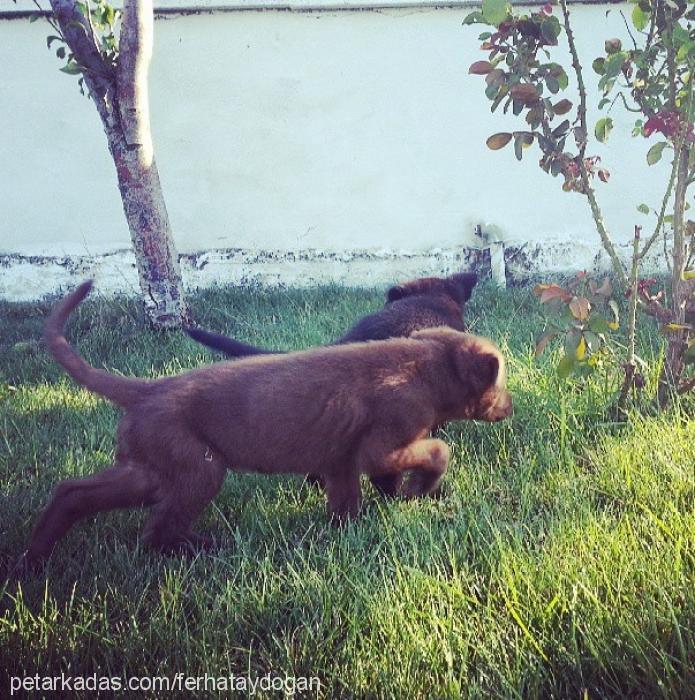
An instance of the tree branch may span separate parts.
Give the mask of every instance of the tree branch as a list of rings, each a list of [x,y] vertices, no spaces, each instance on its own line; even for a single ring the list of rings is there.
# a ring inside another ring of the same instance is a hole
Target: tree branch
[[[95,90],[98,97],[103,97],[110,87],[114,77],[112,71],[104,61],[98,47],[94,41],[90,23],[86,17],[79,11],[75,0],[50,0],[51,7],[66,42],[78,63],[85,68],[85,80],[91,82],[90,89]]]

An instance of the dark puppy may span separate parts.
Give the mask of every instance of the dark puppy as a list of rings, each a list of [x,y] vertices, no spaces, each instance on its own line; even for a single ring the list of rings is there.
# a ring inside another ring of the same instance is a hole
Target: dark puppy
[[[433,277],[417,279],[389,288],[385,308],[361,318],[348,332],[332,344],[340,344],[359,341],[385,339],[395,337],[407,337],[415,330],[440,326],[445,326],[461,331],[465,330],[463,319],[463,305],[468,301],[477,282],[477,275],[473,273],[459,273],[446,278]],[[239,357],[264,354],[275,354],[280,351],[263,349],[225,336],[194,328],[189,328],[185,331],[195,340],[230,357]]]
[[[155,381],[117,376],[89,366],[65,340],[63,328],[68,316],[90,291],[92,282],[84,283],[57,306],[46,325],[45,337],[50,353],[77,382],[126,409],[120,421],[114,466],[91,477],[60,482],[36,525],[25,556],[27,563],[35,563],[50,555],[56,543],[76,521],[110,509],[148,506],[152,511],[143,531],[146,544],[164,551],[205,543],[192,530],[193,523],[221,488],[227,469],[271,473],[282,472],[323,474],[330,513],[339,520],[357,515],[361,500],[360,473],[368,474],[397,490],[404,472],[412,473],[402,489],[407,498],[426,494],[435,489],[447,468],[449,449],[443,441],[426,437],[434,424],[460,419],[502,420],[512,412],[512,400],[506,389],[505,361],[496,347],[485,339],[444,328],[417,331],[412,338],[352,344],[216,364]]]

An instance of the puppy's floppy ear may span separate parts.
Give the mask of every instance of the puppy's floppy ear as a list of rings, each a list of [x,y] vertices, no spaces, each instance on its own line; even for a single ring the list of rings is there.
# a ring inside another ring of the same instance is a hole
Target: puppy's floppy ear
[[[496,355],[488,353],[482,353],[480,354],[474,354],[474,368],[473,370],[483,389],[484,390],[496,383],[500,369],[499,359]]]
[[[496,383],[500,369],[500,361],[497,355],[485,351],[478,347],[462,345],[455,350],[455,364],[460,378],[473,389],[475,394],[482,394]]]
[[[477,285],[478,277],[476,273],[472,272],[473,273],[461,273],[451,276],[456,285],[459,293],[460,302],[466,302],[470,299],[473,289]]]
[[[408,295],[408,291],[406,285],[397,285],[390,288],[387,293],[387,302],[392,302],[402,298]]]

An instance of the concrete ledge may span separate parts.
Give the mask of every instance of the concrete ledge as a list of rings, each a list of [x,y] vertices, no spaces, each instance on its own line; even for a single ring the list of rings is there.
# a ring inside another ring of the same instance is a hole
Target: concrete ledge
[[[327,284],[361,287],[390,284],[395,280],[421,276],[444,275],[475,267],[482,251],[461,248],[444,250],[436,249],[421,251],[362,250],[331,252],[316,250],[267,250],[221,249],[179,255],[185,288],[189,290],[229,284],[243,286],[256,285],[272,287],[285,286],[306,287]],[[118,294],[137,295],[139,290],[134,254],[129,250],[119,250],[103,254],[76,256],[0,254],[0,299],[7,301],[34,301],[57,294],[87,278],[94,278],[100,293],[108,295]]]
[[[371,287],[391,284],[395,281],[424,276],[441,276],[463,270],[476,269],[482,277],[490,273],[490,250],[468,247],[419,250],[362,250],[324,251],[315,249],[279,250],[218,249],[179,255],[185,288],[189,290],[231,284],[240,286],[303,287],[332,284],[354,287]],[[34,301],[60,293],[87,278],[95,278],[100,293],[107,295],[119,294],[138,295],[139,288],[133,251],[124,249],[96,254],[74,255],[40,255],[0,253],[0,299],[7,301]],[[610,272],[610,261],[600,245],[556,240],[536,243],[510,242],[503,247],[507,282],[512,285],[554,274],[572,273],[582,269],[597,272]],[[644,263],[644,272],[665,270],[663,254],[655,250]],[[631,243],[618,246],[619,256],[627,263],[631,252]]]
[[[181,13],[264,10],[309,12],[314,11],[367,10],[384,9],[448,7],[473,7],[480,4],[474,0],[376,0],[372,1],[358,0],[154,0],[155,13]],[[16,14],[38,14],[39,10],[31,0],[17,0],[16,5],[10,0],[4,0],[3,5],[8,4],[0,12],[0,16]],[[38,0],[42,8],[46,14],[51,9],[48,0]],[[112,5],[117,8],[122,8],[122,0],[113,0]],[[528,4],[541,4],[541,0],[532,0]]]
[[[360,11],[415,8],[460,8],[480,6],[480,2],[473,0],[374,0],[370,1],[366,0],[154,0],[155,14],[165,14],[262,10],[266,11],[295,11],[300,12],[323,11]],[[24,17],[36,14],[48,14],[50,7],[48,0],[38,0],[43,12],[39,11],[32,0],[17,0],[16,4],[9,0],[3,0],[4,7],[0,10],[0,19],[9,19],[18,16]],[[575,4],[616,4],[622,0],[569,0]],[[544,4],[546,0],[512,0],[512,5],[531,6]],[[122,6],[122,0],[113,0],[112,5],[118,8]]]

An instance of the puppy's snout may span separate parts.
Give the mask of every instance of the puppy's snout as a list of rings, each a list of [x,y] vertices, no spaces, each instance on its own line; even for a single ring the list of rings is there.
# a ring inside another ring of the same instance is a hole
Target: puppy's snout
[[[513,401],[511,396],[512,395],[505,391],[505,395],[503,403],[503,409],[504,419],[513,415]]]
[[[499,395],[497,400],[489,410],[486,419],[491,422],[498,422],[507,418],[513,414],[513,403],[511,395],[506,390]]]

